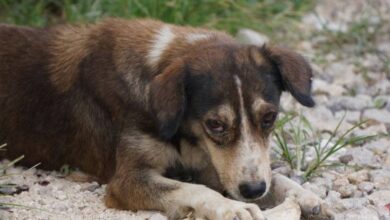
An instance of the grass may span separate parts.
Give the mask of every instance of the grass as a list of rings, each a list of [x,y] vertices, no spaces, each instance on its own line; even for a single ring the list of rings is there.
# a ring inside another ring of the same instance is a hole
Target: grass
[[[234,34],[239,29],[244,27],[253,29],[268,34],[272,36],[277,32],[284,35],[304,13],[313,8],[315,1],[311,0],[201,0],[194,1],[186,0],[85,0],[81,1],[73,0],[0,0],[0,22],[12,23],[21,25],[42,26],[66,22],[87,22],[94,21],[101,18],[111,16],[127,18],[155,18],[166,22],[183,25],[201,26],[223,30]]]
[[[7,169],[15,164],[24,158],[24,155],[21,156],[2,166],[0,166],[0,196],[2,196],[1,192],[5,189],[15,186],[13,184],[5,183],[2,182],[7,179],[10,176],[14,174],[7,174],[6,171]],[[18,206],[17,204],[13,204],[5,203],[0,202],[0,209],[3,208],[13,206]],[[2,144],[4,145],[0,145],[0,150],[5,150],[6,144]]]
[[[345,116],[341,119],[336,127],[329,135],[329,137],[325,137],[318,132],[314,132],[308,120],[304,116],[291,113],[288,113],[278,121],[275,128],[274,135],[277,145],[276,151],[280,158],[288,164],[294,173],[301,174],[306,180],[311,178],[316,173],[320,172],[321,168],[337,165],[333,162],[329,162],[329,158],[336,153],[347,146],[359,144],[377,137],[379,135],[355,136],[350,135],[355,129],[360,127],[366,123],[366,121],[361,122],[356,124],[340,135],[338,136],[340,127],[343,122]],[[306,155],[307,150],[309,147],[313,147],[315,152],[314,158],[309,160]],[[298,122],[292,120],[298,117]]]

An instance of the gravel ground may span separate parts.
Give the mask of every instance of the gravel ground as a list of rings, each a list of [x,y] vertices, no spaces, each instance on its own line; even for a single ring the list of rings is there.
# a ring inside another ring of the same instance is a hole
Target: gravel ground
[[[339,131],[344,131],[361,120],[370,120],[365,126],[354,131],[354,135],[363,135],[387,133],[390,131],[390,78],[389,68],[390,50],[390,0],[348,0],[344,1],[328,0],[319,2],[315,9],[316,13],[311,13],[303,17],[300,32],[305,39],[295,45],[296,49],[303,53],[312,63],[316,75],[312,85],[317,105],[315,109],[305,109],[296,104],[289,95],[283,96],[282,105],[283,109],[300,111],[310,122],[313,128],[321,132],[333,130],[346,111],[347,113],[345,121]],[[331,160],[346,164],[340,167],[330,168],[303,184],[303,186],[321,196],[336,213],[335,219],[374,220],[390,219],[390,137],[385,137],[364,144],[346,148],[334,155]],[[161,213],[120,211],[105,208],[102,200],[105,186],[100,186],[95,183],[79,183],[68,181],[60,173],[44,171],[37,169],[24,170],[18,167],[11,167],[7,172],[16,174],[3,181],[14,183],[19,186],[13,189],[21,193],[10,196],[1,197],[2,202],[15,204],[24,206],[0,210],[0,219],[166,219]],[[351,33],[351,29],[358,21],[367,24],[367,32]],[[242,30],[241,34],[248,36],[255,42],[265,42],[268,36],[259,36]],[[342,45],[328,34],[337,32],[348,36],[342,41]],[[357,41],[347,42],[355,36]]]

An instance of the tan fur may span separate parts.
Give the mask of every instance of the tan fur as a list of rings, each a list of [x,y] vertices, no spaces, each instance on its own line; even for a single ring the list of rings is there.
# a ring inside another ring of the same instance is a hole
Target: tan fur
[[[55,35],[55,39],[51,45],[50,44],[50,49],[52,57],[50,61],[50,67],[51,73],[50,77],[54,85],[62,92],[67,91],[73,84],[77,80],[78,74],[78,70],[77,68],[82,60],[89,54],[89,47],[93,47],[94,41],[90,34],[92,31],[85,26],[69,26],[65,28],[57,28]]]

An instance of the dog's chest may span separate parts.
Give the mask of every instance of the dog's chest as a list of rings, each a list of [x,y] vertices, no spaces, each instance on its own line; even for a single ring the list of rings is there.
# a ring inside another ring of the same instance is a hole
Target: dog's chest
[[[193,146],[186,142],[183,139],[178,147],[178,150],[180,154],[180,157],[176,163],[172,166],[168,167],[165,171],[164,176],[173,179],[179,180],[185,182],[198,182],[202,172],[209,164],[207,157],[203,151],[197,147]]]

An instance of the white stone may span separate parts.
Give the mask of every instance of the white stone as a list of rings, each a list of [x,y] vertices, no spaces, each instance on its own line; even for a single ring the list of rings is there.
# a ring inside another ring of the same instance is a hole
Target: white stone
[[[336,215],[334,219],[335,220],[347,220],[351,219],[356,220],[380,220],[379,216],[375,208],[371,207],[370,208],[366,207],[360,207],[362,208],[351,209],[344,212]]]
[[[381,191],[376,191],[369,195],[368,198],[372,204],[373,204],[377,206],[384,206],[388,204],[390,204],[390,190],[379,190]]]
[[[242,43],[246,44],[261,45],[268,43],[269,41],[268,37],[253,30],[249,29],[243,29],[239,30],[236,36],[237,40]]]
[[[374,120],[381,123],[386,123],[384,124],[390,125],[390,112],[386,110],[376,109],[369,109],[365,110],[362,117],[364,118],[362,119],[367,119]]]
[[[354,97],[348,96],[343,96],[335,97],[329,101],[328,105],[327,105],[332,111],[351,110],[351,111],[362,110],[373,106],[372,99],[370,96],[364,95],[358,95]]]
[[[323,199],[326,197],[327,190],[326,187],[322,186],[318,186],[318,185],[307,182],[303,184],[302,187],[308,190],[309,190],[314,193],[318,196]]]
[[[352,162],[358,165],[363,167],[376,168],[380,168],[381,166],[381,158],[373,153],[373,152],[365,148],[361,147],[353,147],[355,148],[350,148],[348,149],[346,154],[350,154],[353,156],[353,160]]]
[[[373,182],[376,188],[382,190],[390,190],[390,171],[382,169],[383,170],[374,170],[370,172],[370,181]]]
[[[359,191],[360,190],[364,192],[369,193],[373,191],[375,186],[374,187],[374,183],[370,182],[367,182],[365,181],[358,184]]]
[[[323,80],[319,79],[314,79],[312,83],[312,88],[313,94],[317,95],[321,94],[325,94],[331,96],[339,96],[343,95],[346,91],[345,88],[339,85],[331,83],[329,83]]]
[[[362,182],[364,181],[368,181],[370,178],[368,170],[363,169],[363,170],[358,171],[353,173],[348,174],[347,179],[348,177],[349,182],[353,184],[357,184]]]

